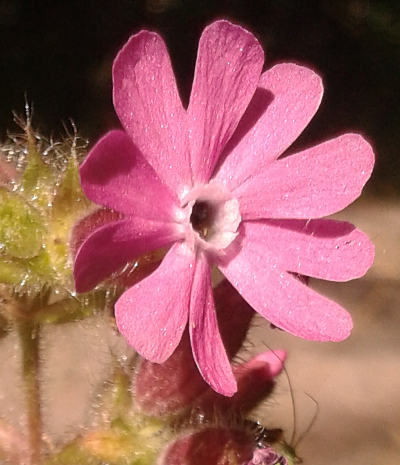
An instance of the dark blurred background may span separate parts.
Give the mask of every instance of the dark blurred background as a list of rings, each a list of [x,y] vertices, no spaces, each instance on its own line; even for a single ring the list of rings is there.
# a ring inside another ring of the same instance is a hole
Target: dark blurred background
[[[58,1],[0,0],[0,138],[4,137],[8,129],[14,129],[12,110],[23,113],[25,97],[34,104],[35,114],[34,122],[44,134],[57,136],[63,133],[63,123],[73,118],[82,135],[93,141],[109,128],[118,126],[111,103],[111,66],[113,57],[130,35],[145,27],[160,32],[167,42],[183,100],[188,101],[196,55],[197,42],[203,27],[214,19],[224,17],[243,25],[254,33],[262,43],[266,52],[266,68],[279,61],[294,61],[312,66],[323,76],[325,87],[325,96],[318,114],[297,144],[302,145],[321,140],[346,130],[353,130],[364,133],[375,146],[378,160],[373,182],[369,186],[370,193],[393,194],[400,191],[400,184],[397,179],[400,172],[400,2],[396,0],[377,1],[367,0],[215,0],[104,0]]]
[[[309,145],[345,131],[362,132],[376,148],[377,162],[372,182],[368,182],[368,193],[338,217],[354,223],[366,232],[376,245],[376,263],[364,279],[349,283],[311,283],[350,310],[356,325],[351,338],[341,344],[319,344],[298,339],[258,324],[250,336],[255,353],[265,350],[265,343],[289,351],[287,370],[291,377],[299,407],[299,434],[304,433],[316,407],[304,393],[311,394],[319,406],[316,423],[297,449],[307,465],[368,465],[373,464],[398,465],[400,454],[400,332],[400,205],[397,197],[400,191],[400,0],[139,0],[75,0],[56,1],[0,0],[0,140],[6,137],[7,130],[16,130],[11,111],[23,114],[25,97],[34,104],[34,124],[46,135],[65,136],[64,124],[73,118],[82,136],[93,142],[108,129],[119,126],[111,102],[111,67],[114,56],[130,35],[144,27],[159,31],[167,42],[183,100],[187,102],[191,87],[198,40],[204,26],[217,18],[227,18],[250,29],[262,42],[266,55],[266,68],[280,61],[294,61],[311,66],[323,76],[325,95],[319,111],[295,146]],[[88,415],[87,408],[103,375],[98,365],[105,364],[105,337],[97,326],[88,324],[80,329],[62,327],[47,337],[54,348],[48,364],[52,382],[44,384],[44,398],[50,400],[45,417],[45,433],[59,440],[70,434],[74,425],[84,425]],[[0,416],[16,421],[14,396],[18,396],[18,378],[10,375],[10,365],[15,362],[15,340],[4,340],[0,352]],[[262,420],[271,425],[271,407],[277,407],[277,425],[290,432],[292,427],[290,396],[282,376],[275,397]]]

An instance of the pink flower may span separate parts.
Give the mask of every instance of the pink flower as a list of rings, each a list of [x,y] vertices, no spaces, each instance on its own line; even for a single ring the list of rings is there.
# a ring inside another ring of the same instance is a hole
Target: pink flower
[[[110,131],[95,145],[80,168],[83,191],[94,202],[123,214],[124,218],[98,228],[81,244],[76,257],[74,274],[77,292],[86,292],[127,262],[148,251],[164,246],[171,246],[160,266],[150,275],[126,291],[115,304],[117,326],[129,343],[145,358],[161,364],[172,355],[188,325],[194,358],[203,378],[218,392],[230,397],[237,390],[236,382],[219,333],[214,307],[210,270],[214,264],[255,310],[273,324],[293,334],[310,340],[338,341],[347,337],[352,327],[351,317],[342,307],[307,287],[295,274],[336,281],[346,281],[363,275],[373,262],[373,246],[365,235],[348,223],[319,219],[342,209],[358,197],[372,170],[374,159],[370,145],[358,134],[346,134],[284,158],[278,159],[300,134],[317,110],[323,93],[321,80],[313,71],[292,63],[278,64],[262,74],[263,52],[257,40],[247,31],[226,21],[217,21],[205,29],[200,40],[193,85],[188,109],[182,107],[165,44],[157,34],[145,30],[130,38],[116,58],[113,66],[114,106],[125,130]]]
[[[266,447],[268,448],[258,449],[254,451],[252,460],[246,465],[287,465],[288,463],[286,458],[278,455],[271,447]]]

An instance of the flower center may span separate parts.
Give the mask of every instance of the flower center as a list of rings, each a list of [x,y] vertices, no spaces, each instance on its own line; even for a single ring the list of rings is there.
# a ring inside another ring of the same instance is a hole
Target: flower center
[[[212,181],[211,183],[203,185],[198,185],[188,192],[182,202],[182,207],[186,213],[186,232],[185,234],[187,243],[191,246],[198,246],[202,248],[216,253],[220,252],[228,246],[237,236],[237,230],[241,220],[238,201],[220,185]]]
[[[213,207],[209,202],[202,200],[197,200],[193,206],[192,211],[190,217],[190,222],[194,231],[198,233],[200,237],[206,240],[210,235],[212,228],[213,218],[215,213]]]

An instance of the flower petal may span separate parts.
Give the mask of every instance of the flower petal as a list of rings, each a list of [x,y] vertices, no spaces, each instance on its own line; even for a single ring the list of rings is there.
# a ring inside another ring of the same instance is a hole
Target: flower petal
[[[239,201],[242,219],[275,218],[298,218],[302,219],[322,217],[339,211],[354,201],[361,193],[363,187],[371,175],[374,162],[374,155],[371,147],[362,136],[355,134],[346,134],[298,153],[274,162],[256,175],[250,178],[233,192]]]
[[[80,175],[82,188],[86,196],[95,203],[108,207],[125,214],[133,214],[141,217],[167,221],[171,219],[174,205],[173,196],[168,189],[160,180],[154,171],[124,131],[113,130],[102,137],[92,149],[80,167]]]
[[[251,99],[257,86],[262,68],[264,57],[263,51],[260,45],[253,35],[241,27],[225,21],[216,21],[205,29],[200,39],[194,78],[188,111],[189,142],[194,182],[208,182],[220,154],[236,127]]]
[[[78,220],[74,225],[71,231],[69,241],[69,247],[71,256],[74,257],[81,246],[88,236],[101,227],[112,222],[115,222],[123,219],[125,216],[113,210],[102,208],[97,208],[96,210],[92,211],[87,215]]]
[[[89,235],[80,247],[75,258],[74,273],[75,285],[77,292],[87,292],[100,282],[127,263],[143,253],[159,248],[176,240],[178,236],[173,224],[157,222],[135,217],[120,221],[107,224],[99,228]]]
[[[207,383],[217,392],[226,396],[231,396],[235,393],[237,388],[228,357],[220,335],[215,311],[210,276],[210,268],[207,259],[204,254],[199,253],[197,257],[192,289],[190,306],[189,329],[193,351],[193,355],[200,372]]]
[[[162,363],[168,359],[178,345],[187,322],[190,298],[190,293],[193,279],[195,256],[185,244],[178,243],[173,245],[158,268],[149,276],[125,292],[119,299],[115,305],[116,322],[119,330],[133,348],[143,357],[151,362]]]
[[[252,241],[246,237],[242,228],[240,249],[231,254],[229,259],[218,264],[219,268],[247,301],[256,311],[273,324],[290,333],[308,340],[329,341],[339,341],[345,339],[349,334],[352,328],[351,318],[347,311],[334,302],[318,294],[304,284],[294,276],[284,271],[280,271],[276,258],[272,256],[269,247],[260,242]]]
[[[135,375],[134,387],[136,396],[136,400],[142,411],[151,415],[163,415],[193,406],[193,402],[205,391],[213,392],[214,396],[221,400],[221,396],[212,391],[202,378],[194,361],[188,332],[186,329],[178,346],[169,359],[162,364],[152,363],[146,360],[141,360]],[[239,351],[245,339],[254,312],[227,280],[223,280],[217,287],[213,289],[215,304],[220,332],[227,354],[230,359]],[[272,366],[272,373],[276,373],[276,369]]]
[[[114,106],[120,120],[128,134],[147,160],[153,167],[158,175],[170,188],[174,192],[191,185],[191,175],[188,151],[186,147],[186,116],[179,97],[173,72],[167,50],[162,39],[158,34],[147,31],[142,31],[131,37],[118,54],[113,64],[113,96]]]
[[[363,232],[355,228],[352,224],[345,222],[317,219],[319,220],[270,220],[245,222],[244,228],[247,241],[267,248],[276,258],[280,268],[284,270],[312,277],[334,281],[346,281],[363,276],[372,264],[374,256],[374,246]]]
[[[226,156],[216,177],[232,189],[241,184],[247,177],[251,176],[280,156],[297,138],[308,124],[316,112],[320,104],[323,92],[322,79],[310,69],[291,63],[282,63],[275,66],[263,73],[254,96],[239,125],[224,153]]]

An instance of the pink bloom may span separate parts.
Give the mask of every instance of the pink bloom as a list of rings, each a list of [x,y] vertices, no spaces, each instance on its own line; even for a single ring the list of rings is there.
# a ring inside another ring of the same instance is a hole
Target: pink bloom
[[[278,455],[271,447],[266,447],[268,448],[258,449],[254,451],[252,460],[246,465],[287,465],[287,460],[283,457]]]
[[[123,214],[124,218],[100,227],[89,236],[78,250],[74,272],[77,292],[86,292],[137,255],[168,245],[170,249],[159,267],[150,275],[126,291],[115,304],[117,326],[129,343],[145,358],[161,364],[175,351],[187,324],[195,361],[203,377],[217,392],[230,396],[237,390],[236,382],[219,333],[214,307],[210,268],[215,264],[250,305],[271,323],[293,334],[310,340],[338,341],[347,337],[352,327],[351,317],[342,307],[307,287],[295,274],[336,281],[346,281],[363,275],[373,262],[373,246],[365,235],[348,223],[319,219],[342,209],[358,197],[372,170],[374,159],[370,145],[358,134],[346,134],[284,158],[279,158],[304,129],[317,110],[323,93],[321,80],[313,71],[292,63],[278,64],[262,74],[263,50],[249,31],[225,21],[217,21],[205,29],[200,40],[192,91],[188,108],[182,107],[165,44],[157,34],[143,30],[131,38],[116,57],[113,68],[114,105],[125,131],[111,131],[96,144],[80,168],[82,188],[91,201]]]

